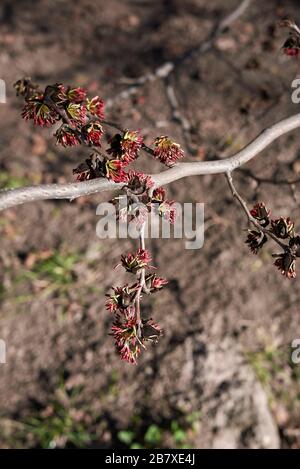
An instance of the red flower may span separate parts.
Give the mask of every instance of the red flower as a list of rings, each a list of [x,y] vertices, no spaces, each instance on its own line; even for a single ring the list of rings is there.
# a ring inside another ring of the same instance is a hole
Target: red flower
[[[181,148],[180,145],[174,142],[167,136],[160,136],[155,139],[155,144],[154,157],[159,160],[164,164],[168,166],[173,166],[180,159],[184,156],[184,152]]]
[[[269,219],[271,211],[266,208],[266,207],[264,203],[260,202],[260,203],[255,204],[253,208],[250,211],[250,215],[251,213],[252,217],[259,221],[260,224],[264,227],[265,227],[269,224],[270,220]]]
[[[149,341],[157,343],[160,336],[161,336],[163,332],[160,326],[151,319],[153,318],[148,318],[150,319],[144,320],[142,322],[141,337],[142,343],[145,341]]]
[[[77,180],[81,180],[79,181],[94,179],[100,177],[105,177],[112,180],[116,182],[127,182],[127,174],[123,171],[122,167],[122,163],[118,160],[106,160],[102,161],[97,154],[93,154],[76,168],[73,170],[73,174],[77,174]]]
[[[90,170],[85,163],[81,163],[77,168],[73,169],[73,174],[76,175],[76,180],[82,182],[82,181],[94,179]]]
[[[167,201],[169,200],[166,200],[160,204],[158,208],[159,214],[161,216],[164,218],[172,224],[174,224],[176,219],[176,202],[173,200]]]
[[[127,184],[130,190],[136,194],[142,194],[147,190],[154,186],[154,182],[150,176],[143,173],[134,171],[135,170],[130,170],[128,173],[128,182]]]
[[[153,191],[152,198],[152,202],[158,202],[160,203],[164,201],[165,199],[166,192],[164,188],[163,187],[159,187]]]
[[[117,183],[122,182],[126,182],[127,180],[127,174],[123,169],[124,163],[118,160],[107,160],[105,163],[105,177]]]
[[[135,284],[129,287],[127,284],[122,287],[113,287],[113,294],[105,294],[108,298],[106,305],[107,310],[112,313],[118,310],[124,312],[132,303],[134,299],[136,291],[138,287],[138,284]]]
[[[115,340],[115,344],[117,351],[122,359],[132,364],[137,364],[137,359],[141,352],[141,347],[145,348],[144,344],[146,341],[157,342],[162,332],[160,326],[151,319],[142,320],[142,322],[139,329],[137,322],[134,307],[129,311],[117,315],[112,327],[111,330]]]
[[[285,252],[285,253],[275,256],[277,258],[274,264],[281,272],[281,274],[286,276],[287,278],[291,279],[296,277],[295,264],[295,256],[293,255],[289,252]]]
[[[133,310],[132,313],[128,315],[127,314],[122,317],[118,314],[111,328],[115,341],[115,346],[122,360],[124,360],[132,364],[137,364],[137,359],[141,351],[140,345],[140,341],[137,336],[137,324],[134,312]]]
[[[287,47],[283,49],[284,53],[289,56],[298,57],[300,52],[299,49],[290,47]]]
[[[296,57],[298,57],[300,52],[300,39],[299,35],[292,33],[285,42],[283,46],[283,51],[286,55]]]
[[[57,143],[58,143],[65,147],[68,146],[73,146],[77,145],[81,143],[76,131],[75,131],[65,124],[64,124],[56,131],[55,136],[57,139]]]
[[[278,238],[285,239],[294,235],[294,228],[295,224],[294,223],[289,217],[287,218],[280,217],[279,219],[271,220],[272,230],[272,231],[275,235]]]
[[[123,135],[119,134],[114,135],[110,140],[110,148],[108,148],[107,152],[117,158],[123,161],[127,164],[136,159],[141,148],[142,148],[143,140],[142,136],[140,136],[138,131],[132,131],[126,130]]]
[[[45,126],[48,127],[56,123],[59,118],[59,116],[56,111],[47,106],[43,101],[43,96],[38,98],[33,98],[29,100],[25,105],[22,112],[22,117],[26,120],[32,119],[36,125],[43,127]]]
[[[158,278],[155,274],[151,274],[146,277],[146,285],[152,294],[153,293],[160,290],[166,285],[168,284],[168,281],[166,279],[159,277]]]
[[[129,253],[126,255],[122,255],[121,258],[121,263],[127,272],[133,273],[135,274],[139,272],[142,268],[146,268],[149,267],[149,264],[151,260],[151,256],[148,250],[146,250],[139,248],[137,252],[135,254]]]
[[[48,85],[45,89],[44,96],[60,107],[61,106],[68,101],[66,90],[65,86],[62,84],[56,84],[52,85]]]
[[[99,119],[103,120],[104,118],[104,101],[103,101],[98,97],[100,96],[96,96],[90,100],[88,98],[87,103],[87,108],[90,113],[95,116],[99,117]]]
[[[87,111],[85,106],[81,104],[71,103],[70,102],[66,108],[66,110],[67,114],[70,119],[75,125],[82,124],[86,121],[86,115]]]
[[[149,207],[145,204],[141,202],[137,202],[133,200],[129,195],[129,197],[125,196],[118,196],[109,201],[116,207],[117,219],[122,222],[134,222],[137,227],[141,228],[146,221],[149,213]]]
[[[292,236],[289,240],[289,246],[293,255],[297,257],[300,257],[300,236],[298,235],[296,236]]]
[[[139,152],[141,148],[143,143],[143,139],[142,136],[140,136],[138,131],[131,131],[127,130],[124,134],[121,141],[121,145],[123,158],[129,162],[137,158],[138,156],[138,152]]]
[[[267,236],[262,232],[261,232],[254,230],[250,230],[249,229],[247,238],[245,242],[249,247],[251,251],[253,254],[257,254],[258,252],[268,240]]]
[[[80,103],[86,99],[86,95],[87,93],[85,89],[81,87],[76,87],[78,88],[69,88],[67,92],[67,97],[71,102],[76,103]]]
[[[85,160],[85,162],[80,164],[77,168],[73,169],[73,174],[77,174],[76,179],[79,181],[89,180],[97,178],[101,176],[103,176],[102,169],[103,162],[99,159],[98,155],[92,154],[90,157]]]
[[[83,126],[82,133],[83,131],[84,138],[87,144],[98,146],[101,146],[101,138],[103,134],[103,129],[100,123],[89,123],[89,124],[84,127]]]

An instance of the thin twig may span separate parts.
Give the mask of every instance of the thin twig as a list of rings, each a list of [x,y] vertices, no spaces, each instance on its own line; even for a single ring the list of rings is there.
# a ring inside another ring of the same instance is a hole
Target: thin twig
[[[140,272],[139,283],[138,289],[137,289],[135,297],[136,313],[136,317],[138,328],[138,337],[142,336],[141,335],[142,321],[141,317],[140,304],[141,294],[143,290],[146,293],[150,293],[147,288],[145,282],[145,268],[142,268]],[[145,221],[141,226],[139,235],[140,243],[140,248],[144,250],[145,250]]]
[[[269,236],[285,251],[288,249],[288,246],[283,243],[269,230],[261,225],[251,214],[246,202],[243,198],[238,192],[235,186],[234,185],[232,177],[231,172],[226,172],[226,177],[233,196],[233,197],[237,199],[246,214],[247,217],[249,222],[253,224],[259,231]]]

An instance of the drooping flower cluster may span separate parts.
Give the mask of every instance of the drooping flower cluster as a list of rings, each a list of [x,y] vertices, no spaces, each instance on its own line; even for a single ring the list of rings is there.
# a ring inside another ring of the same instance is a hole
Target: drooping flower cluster
[[[164,219],[171,224],[174,224],[177,216],[177,206],[175,200],[166,200],[166,192],[164,188],[160,187],[153,190],[154,182],[151,177],[144,174],[133,171],[129,171],[127,181],[125,186],[127,190],[126,195],[114,197],[111,201],[116,208],[117,219],[122,222],[134,222],[138,227],[143,225],[147,220],[151,211],[153,217],[158,216]]]
[[[147,289],[150,290],[151,293],[161,290],[168,282],[166,279],[159,277],[154,274],[150,274],[148,275],[147,275],[145,280]]]
[[[42,127],[48,127],[59,124],[54,134],[58,144],[67,147],[77,146],[83,144],[95,150],[85,161],[72,170],[78,181],[83,181],[103,177],[118,183],[125,182],[133,193],[148,191],[154,184],[150,177],[143,173],[131,170],[127,173],[126,169],[128,165],[138,158],[140,151],[144,148],[163,163],[169,166],[174,165],[184,154],[179,144],[175,143],[168,137],[164,136],[158,137],[155,141],[155,147],[153,151],[144,145],[143,138],[139,131],[129,130],[121,130],[109,139],[109,146],[105,151],[101,150],[104,131],[103,124],[112,125],[104,121],[104,101],[98,96],[89,99],[86,88],[67,86],[60,84],[48,85],[43,92],[28,77],[15,82],[16,94],[24,97],[25,103],[22,113],[24,120],[30,120]],[[160,210],[161,215],[174,221],[172,204],[165,203]]]
[[[138,156],[143,144],[143,139],[138,131],[133,131],[125,130],[122,136],[120,133],[115,135],[109,140],[110,146],[107,151],[107,152],[115,158],[119,159],[127,164],[135,160]]]
[[[118,126],[104,121],[104,101],[98,96],[89,98],[85,89],[81,87],[67,87],[62,84],[48,85],[43,92],[27,77],[15,83],[16,94],[24,97],[25,103],[22,113],[22,118],[42,127],[60,126],[55,128],[56,142],[64,147],[83,145],[88,146],[90,156],[72,171],[79,182],[100,178],[106,178],[117,183],[126,194],[115,198],[111,202],[116,205],[126,197],[126,204],[118,209],[118,220],[129,218],[140,226],[144,225],[149,212],[156,212],[171,223],[175,223],[176,213],[175,201],[166,199],[166,190],[162,187],[155,187],[155,181],[149,175],[127,168],[131,163],[136,160],[142,150],[151,154],[164,165],[171,167],[178,163],[185,155],[180,145],[167,136],[160,136],[155,139],[153,149],[146,146],[140,131],[122,130]],[[152,318],[142,318],[140,306],[143,295],[148,295],[160,291],[168,282],[151,271],[151,254],[141,246],[135,253],[128,253],[121,256],[121,266],[128,272],[137,276],[136,283],[112,288],[112,293],[107,295],[106,308],[114,317],[111,333],[114,338],[117,351],[122,359],[135,365],[141,352],[147,342],[157,342],[162,332],[160,326],[154,322]],[[246,242],[252,252],[256,255],[271,238],[283,249],[280,254],[272,254],[275,259],[274,264],[284,276],[290,279],[296,277],[296,258],[300,256],[300,236],[295,233],[294,222],[288,218],[270,219],[270,212],[263,203],[258,203],[251,209],[249,218],[256,227],[249,230]],[[300,54],[300,30],[293,21],[287,20],[282,23],[290,29],[290,34],[283,46],[284,53],[297,58]],[[104,125],[115,127],[119,131],[108,140],[109,147],[103,151]]]
[[[127,185],[127,186],[130,190],[130,191],[136,195],[142,195],[154,186],[154,182],[150,176],[143,173],[134,171],[135,170],[130,170],[128,174]]]
[[[93,116],[97,117],[101,120],[105,119],[104,118],[104,101],[99,98],[99,96],[95,96],[95,97],[91,99],[92,100],[87,99],[87,109],[89,113]]]
[[[290,279],[295,278],[296,274],[295,268],[296,258],[300,256],[300,237],[296,235],[294,230],[295,226],[294,222],[288,217],[286,218],[282,217],[275,219],[271,219],[270,216],[271,212],[267,209],[264,203],[257,203],[250,211],[251,216],[256,220],[258,224],[256,229],[248,230],[248,235],[246,241],[252,253],[257,254],[260,250],[269,240],[271,238],[276,241],[283,250],[283,252],[279,254],[273,254],[273,257],[276,258],[274,264],[280,271],[283,275]],[[286,245],[282,240],[289,241]]]
[[[127,173],[123,170],[124,166],[122,162],[118,160],[106,159],[102,159],[96,154],[91,154],[86,160],[73,170],[73,173],[78,181],[82,181],[89,180],[97,178],[104,177],[118,183],[124,182],[125,184],[127,181]]]
[[[86,101],[86,91],[82,88],[76,88],[66,87],[61,84],[48,85],[43,92],[30,86],[28,81],[20,80],[15,85],[18,94],[23,95],[26,102],[22,112],[22,117],[27,120],[32,119],[35,124],[44,127],[49,127],[60,121],[62,125],[56,134],[58,143],[67,146],[78,145],[81,141],[81,135],[83,126],[88,123]],[[75,134],[75,138],[69,138],[69,134]]]
[[[152,318],[145,319],[141,317],[140,308],[140,303],[142,298],[142,294],[151,294],[161,290],[168,282],[164,279],[153,274],[145,275],[145,269],[150,267],[151,257],[149,252],[145,249],[139,248],[137,252],[125,254],[121,256],[121,264],[126,271],[137,276],[137,282],[130,286],[127,284],[121,287],[112,287],[112,294],[107,294],[106,308],[109,312],[114,314],[114,320],[111,332],[115,341],[115,347],[121,358],[132,364],[136,364],[142,349],[146,347],[146,342],[157,342],[162,332],[160,326],[154,322]]]
[[[137,359],[141,352],[141,342],[138,336],[137,323],[134,311],[130,311],[125,310],[122,314],[117,314],[114,321],[113,325],[111,329],[115,342],[115,346],[117,351],[122,359],[132,364],[137,364]]]
[[[97,96],[88,100],[86,90],[81,87],[66,87],[62,84],[56,84],[47,86],[43,92],[31,84],[29,79],[18,80],[15,86],[18,95],[24,96],[26,102],[22,112],[22,117],[26,120],[33,120],[34,123],[42,127],[49,127],[59,122],[61,125],[55,134],[58,144],[65,146],[74,146],[83,143],[89,146],[100,147],[103,131],[100,120],[104,118],[104,102]]]
[[[184,152],[181,148],[179,144],[174,142],[167,136],[160,136],[155,139],[154,157],[159,160],[164,164],[168,166],[172,166],[177,163],[180,159],[184,157]]]
[[[58,130],[56,131],[55,136],[57,140],[57,143],[65,147],[70,146],[74,146],[80,144],[80,140],[79,135],[76,131],[71,128],[66,124],[62,124]]]
[[[111,201],[117,208],[118,221],[134,221],[138,230],[143,226],[150,212],[157,214],[173,224],[176,216],[175,201],[166,199],[166,192],[164,188],[155,186],[154,180],[147,174],[130,168],[129,165],[137,159],[142,149],[167,166],[173,166],[185,155],[179,144],[172,141],[169,137],[163,136],[156,138],[154,150],[146,146],[139,130],[122,130],[117,126],[104,121],[104,101],[98,96],[90,98],[85,88],[66,86],[62,84],[49,85],[42,91],[26,77],[15,84],[16,94],[24,97],[25,103],[22,114],[25,120],[31,120],[37,125],[44,127],[56,126],[54,135],[58,144],[64,147],[84,145],[90,150],[88,156],[72,171],[78,182],[88,181],[98,178],[106,178],[116,183],[121,183],[120,188],[123,193]],[[137,280],[131,285],[126,284],[120,287],[114,287],[111,294],[107,295],[106,309],[115,316],[111,332],[114,337],[116,348],[122,359],[134,364],[148,340],[156,343],[162,332],[159,326],[150,318],[141,317],[140,305],[143,295],[152,294],[161,290],[168,282],[150,271],[151,254],[141,247],[134,253],[128,253],[121,256],[121,266],[128,272],[136,276]],[[113,126],[119,131],[108,140],[108,147],[103,150],[104,126]]]
[[[128,272],[135,274],[139,273],[143,268],[148,268],[151,261],[151,256],[149,252],[150,251],[144,250],[146,249],[139,248],[137,252],[135,254],[129,253],[126,256],[125,254],[121,256],[121,264],[125,269]]]
[[[164,188],[160,187],[153,191],[152,198],[151,202],[157,209],[159,215],[169,222],[169,223],[174,224],[176,219],[176,202],[173,200],[168,200],[165,198],[166,194],[166,192]]]
[[[32,119],[36,125],[43,127],[49,127],[53,125],[58,119],[57,113],[46,104],[44,103],[43,96],[37,96],[30,99],[23,109],[22,113],[22,117],[26,120]]]

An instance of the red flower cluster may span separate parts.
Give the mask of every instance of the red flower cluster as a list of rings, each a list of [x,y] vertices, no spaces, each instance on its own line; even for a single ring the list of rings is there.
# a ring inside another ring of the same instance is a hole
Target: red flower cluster
[[[278,255],[274,255],[274,257],[278,257],[274,263],[275,266],[280,270],[281,274],[286,276],[287,278],[292,279],[296,277],[295,264],[295,256],[288,252],[283,253]]]
[[[148,268],[151,261],[151,256],[150,254],[147,250],[139,248],[137,252],[135,254],[129,253],[126,255],[122,255],[121,258],[121,263],[124,268],[128,272],[135,274],[139,273],[141,269],[146,268]]]
[[[289,19],[286,19],[281,21],[281,26],[286,27],[290,29],[290,33],[289,36],[285,42],[283,46],[283,51],[286,55],[294,57],[298,57],[300,54],[300,31],[294,21]]]
[[[105,119],[104,118],[104,101],[99,98],[99,96],[95,96],[95,97],[91,99],[92,100],[87,99],[87,109],[89,113],[93,116],[97,117],[101,120]]]
[[[158,277],[154,274],[150,274],[146,276],[146,285],[148,289],[152,293],[153,293],[160,290],[166,285],[168,284],[168,281],[166,279],[159,277]]]
[[[166,194],[166,190],[164,188],[160,187],[153,191],[152,198],[152,202],[156,202],[160,203],[164,201],[165,199]]]
[[[165,189],[161,187],[154,190],[152,195],[151,202],[157,207],[158,213],[161,216],[172,224],[174,224],[174,223],[176,219],[176,202],[173,200],[167,200],[165,199],[166,193]]]
[[[126,206],[118,209],[119,220],[125,218],[135,221],[138,227],[142,227],[150,211],[154,210],[171,223],[175,221],[176,210],[174,201],[166,200],[164,187],[154,188],[154,181],[149,175],[130,169],[126,173],[126,167],[138,158],[142,148],[168,166],[174,165],[184,154],[179,145],[163,135],[155,140],[155,149],[151,150],[144,145],[142,136],[139,131],[128,130],[120,131],[109,140],[109,147],[106,151],[100,150],[104,133],[103,126],[111,124],[104,121],[104,102],[97,96],[90,99],[83,87],[66,87],[62,84],[48,85],[43,92],[28,79],[21,79],[15,85],[17,93],[25,98],[25,104],[22,115],[26,120],[32,119],[36,125],[51,126],[60,122],[60,126],[55,133],[57,143],[65,147],[83,144],[93,149],[92,153],[72,171],[78,181],[87,181],[97,178],[106,178],[117,183],[124,183],[122,188],[126,194]],[[127,272],[136,275],[137,281],[131,285],[126,284],[120,287],[114,287],[111,294],[107,295],[106,309],[114,315],[114,321],[111,330],[115,340],[115,346],[121,358],[131,363],[136,363],[138,357],[148,340],[156,343],[162,332],[159,326],[151,318],[145,319],[141,317],[140,305],[143,295],[157,293],[169,282],[153,273],[146,273],[146,269],[153,268],[150,264],[151,258],[149,251],[141,247],[134,253],[128,253],[121,256],[121,264]],[[112,200],[115,205],[118,197]]]
[[[279,219],[271,220],[272,231],[274,235],[278,238],[283,239],[292,238],[294,234],[294,228],[295,224],[294,223],[289,217],[287,218],[280,217]]]
[[[159,214],[170,223],[174,225],[176,218],[176,202],[173,200],[170,201],[166,200],[160,204],[158,208]]]
[[[139,285],[135,284],[130,287],[126,284],[122,287],[113,287],[113,294],[107,294],[108,299],[106,303],[106,308],[110,313],[115,312],[118,310],[123,312],[133,303],[136,293],[138,286]]]
[[[126,183],[127,179],[127,173],[123,169],[123,164],[120,160],[100,159],[99,155],[93,154],[81,164],[73,170],[73,174],[75,174],[78,181],[82,181],[89,180],[101,177],[104,177],[117,183],[121,183],[122,182]]]
[[[141,325],[141,332],[139,332],[139,325],[137,324],[136,317],[133,311],[128,312],[126,311],[121,314],[117,314],[112,327],[111,328],[112,334],[115,340],[115,347],[121,358],[131,364],[137,364],[137,360],[141,352],[141,348],[145,348],[145,342],[150,341],[156,343],[162,333],[160,326],[151,319],[142,320]]]
[[[70,123],[71,123],[73,127],[79,126],[79,127],[86,122],[86,115],[87,111],[85,106],[77,103],[73,103],[71,102],[65,105],[65,110]]]
[[[178,160],[184,157],[184,152],[181,148],[180,145],[174,142],[167,136],[160,136],[155,139],[155,144],[154,157],[159,160],[164,164],[168,166],[172,166],[178,162]]]
[[[270,210],[267,209],[264,203],[257,203],[250,211],[250,213],[254,219],[255,218],[264,227],[268,225],[270,221]]]
[[[151,188],[153,187],[154,183],[154,182],[151,177],[143,173],[134,171],[135,170],[130,170],[128,174],[127,185],[131,192],[135,194],[143,194]]]
[[[103,134],[103,129],[101,124],[96,122],[91,122],[82,128],[82,132],[83,138],[86,144],[93,146],[101,146],[101,138]]]
[[[143,144],[143,139],[138,131],[133,131],[125,130],[122,136],[120,133],[115,135],[109,140],[110,146],[107,151],[107,152],[115,158],[119,159],[125,163],[128,164],[136,159],[138,156]]]
[[[274,264],[287,278],[291,279],[296,277],[295,264],[296,258],[300,256],[300,237],[294,233],[295,223],[288,217],[286,218],[282,217],[275,219],[270,219],[270,212],[263,203],[258,203],[250,210],[250,214],[255,218],[261,227],[254,230],[248,230],[248,235],[246,241],[252,253],[257,254],[262,247],[267,243],[270,238],[273,238],[284,250],[281,254],[272,254],[276,259]],[[284,245],[281,240],[288,240],[288,244]]]
[[[295,35],[296,34],[291,34],[287,40],[285,42],[283,46],[283,51],[286,55],[294,57],[298,57],[300,54],[300,40],[299,36]]]
[[[25,99],[26,103],[21,115],[27,120],[32,119],[35,124],[42,126],[51,126],[58,122],[62,123],[55,133],[57,143],[64,147],[75,146],[83,143],[89,147],[100,147],[103,135],[104,101],[97,96],[90,99],[87,95],[87,91],[81,87],[67,87],[62,84],[48,85],[43,92],[29,79],[23,79],[14,84],[18,95],[22,95]],[[118,183],[124,182],[133,196],[141,196],[146,204],[146,211],[151,209],[151,200],[146,201],[147,194],[153,187],[154,183],[150,176],[133,170],[126,172],[125,168],[139,156],[139,152],[144,146],[143,139],[139,131],[126,130],[116,134],[109,140],[110,145],[106,152],[101,152],[96,149],[97,154],[93,154],[73,170],[77,180],[82,181],[103,177]],[[155,141],[155,148],[152,152],[154,156],[168,166],[174,165],[184,154],[179,144],[174,142],[166,136],[160,136]],[[164,188],[158,188],[153,193],[152,200],[155,204],[160,203],[158,210],[159,214],[173,223],[175,218],[175,203],[171,201],[165,201]],[[149,152],[150,148],[144,147]]]
[[[107,159],[105,162],[105,174],[104,174],[106,178],[118,183],[127,181],[127,175],[125,171],[123,169],[124,165],[122,161],[118,160],[111,160]]]
[[[81,87],[77,87],[79,88],[68,88],[66,92],[67,97],[71,102],[76,103],[81,103],[87,99],[87,93],[85,89]]]
[[[132,364],[137,364],[137,359],[141,351],[141,342],[138,336],[137,324],[136,317],[134,313],[127,314],[127,311],[122,314],[117,314],[111,330],[114,337],[116,349],[122,359]]]
[[[113,292],[107,295],[106,309],[115,315],[115,317],[111,331],[114,337],[116,349],[121,358],[135,365],[138,357],[145,345],[147,341],[157,342],[162,332],[160,326],[151,319],[142,319],[140,315],[140,302],[142,298],[142,293],[151,294],[160,291],[168,282],[164,279],[153,274],[145,275],[144,270],[149,267],[151,260],[150,252],[140,247],[136,253],[130,253],[121,256],[121,264],[127,272],[130,272],[138,277],[138,281],[129,287],[128,283],[121,287],[113,287]]]
[[[36,125],[43,127],[49,127],[56,123],[59,117],[55,111],[45,104],[43,100],[43,96],[37,96],[29,99],[25,105],[22,112],[22,117],[26,120],[32,119]]]
[[[70,146],[72,146],[80,144],[80,138],[77,131],[72,129],[68,125],[64,124],[62,124],[60,128],[56,131],[55,136],[57,140],[57,143],[60,144],[65,147]]]
[[[15,85],[18,94],[22,94],[25,98],[26,102],[21,115],[27,120],[32,119],[35,124],[42,126],[50,126],[61,120],[62,124],[55,134],[58,143],[64,146],[74,146],[83,142],[89,145],[100,146],[103,132],[101,124],[98,120],[103,120],[104,116],[104,102],[97,96],[89,100],[85,89],[80,87],[76,88],[66,87],[62,84],[48,85],[43,93],[30,86],[29,81],[19,80]]]
[[[258,252],[268,240],[267,236],[262,232],[255,230],[248,230],[248,235],[246,241],[245,241],[248,245],[250,249],[253,254],[257,254]]]

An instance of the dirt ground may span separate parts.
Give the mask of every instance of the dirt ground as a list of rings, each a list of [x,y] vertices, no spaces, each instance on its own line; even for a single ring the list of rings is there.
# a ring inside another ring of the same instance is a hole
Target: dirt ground
[[[244,215],[230,194],[225,177],[221,175],[183,179],[168,186],[168,197],[181,202],[204,202],[206,230],[204,247],[198,251],[185,249],[184,240],[149,240],[148,245],[161,275],[169,279],[169,286],[161,293],[146,300],[145,312],[154,316],[164,329],[164,335],[158,344],[147,350],[136,367],[122,363],[114,351],[109,333],[111,318],[105,310],[105,294],[112,285],[124,284],[126,277],[121,270],[113,271],[121,253],[134,246],[131,240],[101,240],[96,236],[97,204],[112,197],[107,193],[74,200],[31,203],[1,212],[0,282],[0,338],[7,342],[7,363],[0,366],[0,447],[104,447],[108,448],[229,447],[239,448],[300,447],[300,366],[290,364],[291,342],[300,336],[299,313],[299,275],[293,282],[283,278],[272,265],[272,249],[267,247],[257,258],[250,254],[244,242],[246,223]],[[162,79],[151,80],[124,99],[117,94],[129,88],[124,78],[135,78],[153,71],[166,61],[174,61],[203,41],[215,27],[217,21],[236,7],[239,0],[161,0],[77,0],[40,0],[38,8],[33,0],[2,0],[0,7],[0,77],[7,83],[7,104],[0,104],[0,183],[2,188],[50,182],[73,181],[72,170],[81,160],[83,150],[62,150],[55,145],[51,130],[36,128],[20,119],[21,101],[14,96],[13,83],[25,74],[43,85],[59,82],[84,86],[112,103],[106,115],[132,129],[141,128],[149,145],[156,135],[169,134],[187,150],[186,161],[224,157],[234,153],[270,124],[297,112],[296,105],[291,102],[291,83],[299,71],[299,63],[284,56],[280,50],[286,34],[276,26],[281,17],[290,16],[300,21],[299,1],[285,0],[253,1],[247,10],[230,28],[220,35],[207,53],[193,55],[178,66],[170,77],[183,115],[190,122],[191,130],[187,137],[173,115]],[[300,150],[295,131],[276,141],[236,174],[236,184],[249,203],[264,200],[275,214],[299,220],[299,187],[277,182],[294,178],[300,173]],[[159,172],[160,166],[145,155],[138,163],[149,172]]]

